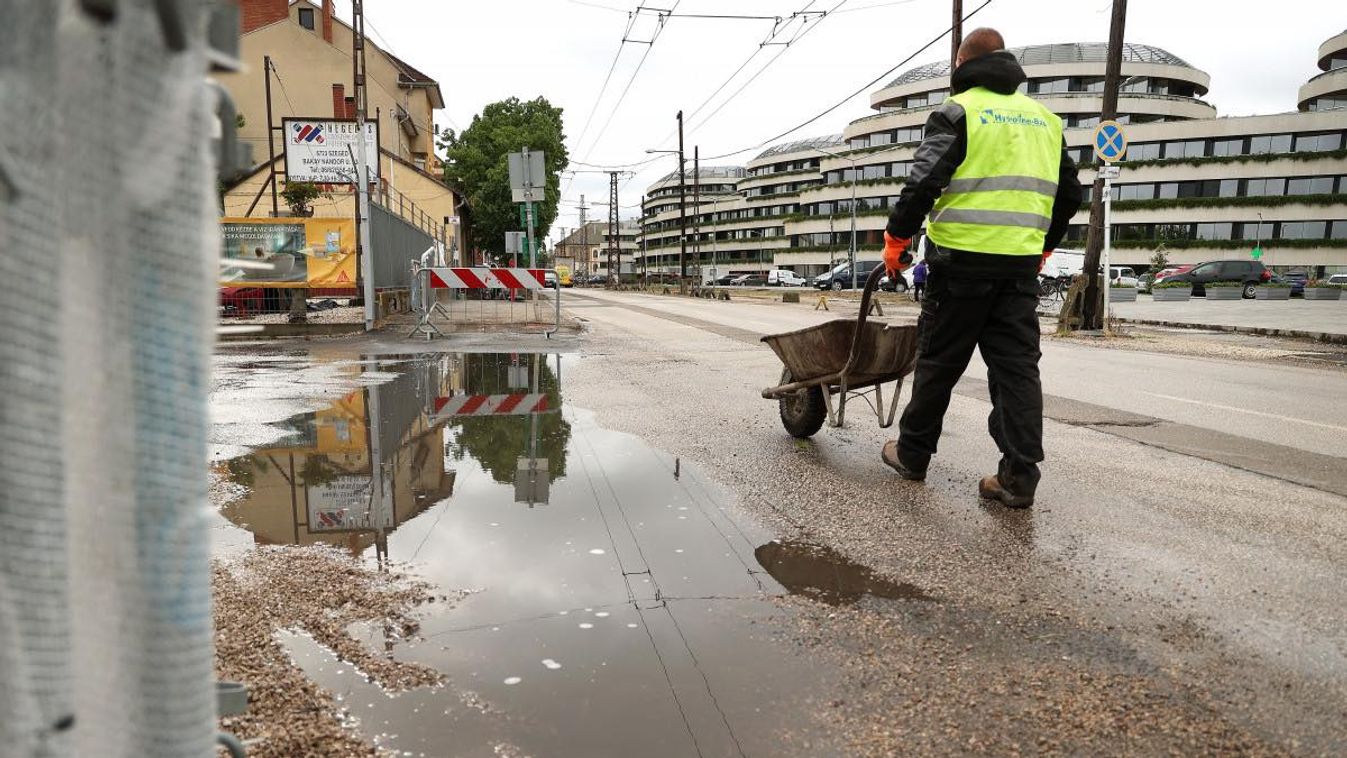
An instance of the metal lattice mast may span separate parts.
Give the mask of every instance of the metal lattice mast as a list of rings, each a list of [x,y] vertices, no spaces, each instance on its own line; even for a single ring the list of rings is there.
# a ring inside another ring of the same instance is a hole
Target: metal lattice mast
[[[618,222],[619,207],[618,202],[618,172],[609,172],[610,178],[610,190],[608,220],[609,228],[608,265],[610,276],[620,282],[620,256]]]

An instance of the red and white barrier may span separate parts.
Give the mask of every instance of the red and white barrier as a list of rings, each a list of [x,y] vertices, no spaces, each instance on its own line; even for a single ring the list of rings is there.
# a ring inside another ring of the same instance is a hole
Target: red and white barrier
[[[429,285],[433,289],[516,289],[543,290],[546,286],[544,269],[468,267],[439,267],[426,269]]]
[[[547,395],[540,393],[519,393],[515,394],[480,395],[464,395],[436,398],[432,424],[455,417],[476,416],[525,415],[548,412],[549,402]]]

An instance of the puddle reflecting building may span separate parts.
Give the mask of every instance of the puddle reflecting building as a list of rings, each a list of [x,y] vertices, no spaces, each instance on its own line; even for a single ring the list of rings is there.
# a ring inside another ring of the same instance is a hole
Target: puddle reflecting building
[[[426,360],[402,361],[379,371],[400,371],[393,379],[348,393],[326,409],[289,418],[283,425],[289,434],[280,441],[218,465],[218,473],[247,489],[247,494],[220,509],[228,520],[252,532],[256,544],[329,544],[360,554],[373,545],[379,558],[387,557],[387,534],[453,494],[456,477],[451,461],[472,457],[499,482],[525,481],[525,503],[545,502],[548,483],[564,475],[569,426],[560,416],[559,369],[549,367],[545,355],[449,354]]]

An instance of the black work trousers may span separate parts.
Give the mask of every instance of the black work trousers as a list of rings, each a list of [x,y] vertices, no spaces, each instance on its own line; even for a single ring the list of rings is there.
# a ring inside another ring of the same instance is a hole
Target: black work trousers
[[[900,420],[899,450],[910,460],[924,461],[935,454],[953,389],[965,371],[976,346],[987,366],[992,408],[987,427],[1002,456],[998,470],[1002,485],[1017,495],[1033,495],[1040,476],[1037,464],[1042,461],[1042,394],[1038,365],[1041,353],[1038,318],[1036,313],[1038,284],[1035,278],[981,279],[951,277],[933,266],[929,274],[918,327],[918,353],[911,399]]]

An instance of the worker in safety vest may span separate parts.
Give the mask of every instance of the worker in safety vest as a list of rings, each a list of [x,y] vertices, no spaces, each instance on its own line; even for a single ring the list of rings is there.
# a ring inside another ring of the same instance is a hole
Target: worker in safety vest
[[[1016,89],[1026,81],[1025,73],[996,30],[984,28],[971,32],[960,45],[951,79],[951,96],[927,119],[924,136],[884,234],[886,267],[893,273],[905,266],[907,247],[929,213],[928,281],[918,327],[918,352],[912,396],[901,418],[899,438],[884,445],[881,458],[907,480],[923,480],[937,445],[952,392],[977,346],[987,366],[992,408],[988,427],[1002,455],[997,474],[980,480],[979,496],[1016,508],[1032,505],[1042,462],[1042,394],[1039,374],[1038,271],[1063,236],[1083,197],[1075,166],[1066,152],[1060,118]]]

